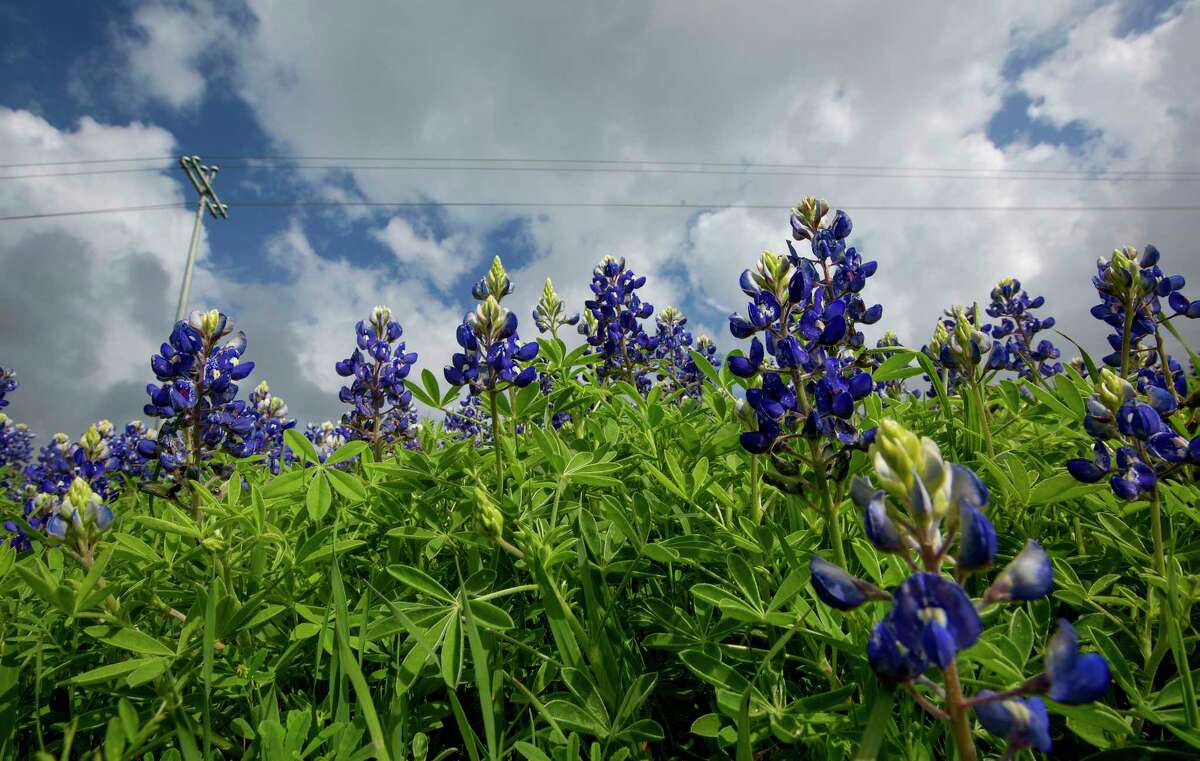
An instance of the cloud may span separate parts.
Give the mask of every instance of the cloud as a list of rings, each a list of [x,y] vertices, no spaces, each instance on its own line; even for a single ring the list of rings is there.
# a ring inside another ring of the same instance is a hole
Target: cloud
[[[245,103],[274,150],[291,154],[752,162],[842,168],[834,172],[799,168],[769,175],[698,173],[696,165],[672,164],[670,173],[624,172],[618,164],[576,164],[600,171],[380,170],[302,173],[313,197],[372,201],[658,203],[712,204],[711,211],[664,208],[541,208],[443,206],[427,220],[357,209],[335,213],[354,260],[334,256],[326,215],[299,216],[262,243],[266,259],[283,274],[265,299],[263,282],[221,277],[202,254],[196,297],[226,305],[247,330],[262,373],[300,416],[335,416],[333,361],[351,349],[352,326],[374,303],[389,303],[428,369],[445,364],[471,282],[494,254],[506,259],[518,289],[509,302],[531,337],[530,310],[546,276],[574,309],[582,305],[592,267],[603,254],[623,255],[649,282],[645,293],[659,308],[670,302],[689,311],[694,326],[715,326],[722,350],[735,345],[723,326],[728,311],[745,308],[735,278],[766,248],[784,251],[787,211],[722,208],[729,204],[790,206],[806,195],[822,196],[854,217],[853,243],[880,266],[864,297],[885,306],[884,327],[919,346],[946,305],[984,300],[996,279],[1013,274],[1046,300],[1063,330],[1098,352],[1106,329],[1089,315],[1093,261],[1119,245],[1158,243],[1167,267],[1200,284],[1200,260],[1193,255],[1194,216],[1168,213],[887,211],[878,206],[1176,206],[1195,194],[1192,182],[1090,182],[1001,177],[1013,169],[1102,170],[1188,169],[1200,131],[1192,73],[1199,64],[1200,3],[1131,32],[1113,6],[1066,0],[982,6],[832,4],[817,17],[792,3],[725,4],[490,5],[355,3],[330,13],[326,3],[251,1],[239,18],[154,1],[133,11],[135,34],[114,47],[128,71],[156,98],[177,108],[203,107],[214,77]],[[83,416],[47,400],[107,398],[144,376],[144,354],[166,332],[149,312],[170,313],[170,294],[120,301],[111,294],[176,282],[191,220],[174,212],[74,219],[0,228],[0,256],[32,282],[70,283],[71,294],[35,285],[11,303],[45,305],[22,328],[63,356],[37,371],[36,346],[2,335],[3,362],[16,349],[46,425]],[[122,155],[171,155],[172,135],[145,124],[103,125],[87,119],[61,130],[23,112],[0,111],[0,153],[29,161]],[[3,208],[45,210],[91,205],[102,196],[130,203],[181,200],[180,185],[165,175],[114,175],[37,185],[33,180],[0,184]],[[1029,117],[1061,128],[1078,123],[1087,143],[1038,144],[1035,132],[1000,147],[987,137],[991,118],[1019,91],[1029,98]],[[997,177],[964,179],[946,171],[879,172],[879,166],[995,169]],[[393,256],[363,260],[356,253],[382,242]],[[515,239],[488,237],[508,225],[524,232]],[[65,326],[102,339],[61,337]]]
[[[45,437],[58,429],[76,436],[91,421],[104,417],[120,422],[141,416],[145,383],[153,381],[148,359],[168,335],[192,224],[192,212],[182,209],[147,213],[65,217],[4,223],[0,232],[0,364],[17,370],[21,386],[7,411]],[[373,304],[390,304],[403,321],[409,348],[418,352],[424,367],[438,368],[449,355],[460,311],[431,296],[424,278],[397,276],[394,266],[357,264],[317,253],[299,219],[293,219],[283,230],[263,241],[266,262],[275,267],[272,283],[213,270],[206,236],[201,239],[191,301],[195,308],[215,306],[229,313],[249,338],[248,357],[257,363],[251,385],[265,378],[301,421],[337,418],[342,411],[336,393],[341,384],[332,364],[354,350],[354,320],[366,318]],[[106,125],[84,118],[74,130],[62,130],[27,112],[0,108],[0,163],[85,160],[120,155],[170,155],[174,138],[161,128],[140,124]],[[164,173],[13,180],[0,183],[0,208],[33,213],[141,203],[182,202],[182,185]],[[414,235],[418,245],[436,245]]]
[[[189,211],[164,210],[151,213],[85,216],[9,222],[0,226],[0,361],[17,369],[22,386],[11,411],[43,434],[59,430],[78,432],[88,414],[121,419],[139,414],[143,399],[127,398],[101,412],[95,402],[97,395],[119,384],[134,384],[148,375],[148,355],[157,346],[173,310],[173,284],[178,283],[191,230]],[[27,112],[0,108],[0,163],[85,160],[120,155],[169,155],[175,139],[163,129],[143,124],[105,125],[84,117],[73,130],[61,130]],[[155,173],[16,180],[0,182],[0,206],[15,213],[60,211],[118,205],[182,202],[179,185],[167,176]]]
[[[1011,89],[1009,63],[1022,48],[1060,39],[1059,51],[1034,62],[1018,84],[1038,97],[1038,115],[1054,121],[1089,120],[1087,104],[1106,99],[1115,112],[1126,93],[1147,108],[1168,109],[1172,76],[1154,62],[1171,55],[1177,72],[1191,51],[1170,44],[1197,15],[1195,4],[1146,40],[1117,37],[1110,9],[1077,2],[1038,2],[987,8],[938,7],[936,26],[910,7],[870,7],[871,24],[863,24],[864,5],[842,4],[825,9],[819,20],[789,4],[675,6],[668,3],[606,6],[586,11],[546,5],[528,13],[508,7],[355,5],[313,30],[310,13],[262,2],[249,6],[257,23],[231,50],[244,98],[266,132],[296,153],[385,155],[592,158],[775,162],[807,165],[1073,169],[1127,166],[1127,152],[1072,153],[1072,147],[1015,142],[1000,149],[987,138],[987,126]],[[945,305],[984,299],[996,279],[1015,274],[1048,297],[1064,327],[1095,346],[1103,331],[1086,313],[1091,262],[1129,234],[1146,239],[1180,227],[1176,218],[1129,213],[1118,220],[1093,213],[899,212],[856,210],[856,205],[1069,206],[1133,203],[1179,193],[1178,185],[1124,188],[1096,183],[950,177],[929,171],[885,178],[862,170],[772,176],[624,173],[607,164],[602,172],[351,171],[363,195],[374,200],[651,202],[713,203],[713,213],[650,209],[444,209],[456,229],[483,230],[515,217],[527,220],[535,254],[518,268],[514,307],[526,315],[547,275],[574,305],[583,301],[590,267],[604,254],[622,255],[650,280],[649,296],[693,310],[693,322],[720,324],[727,309],[741,307],[735,276],[766,246],[783,250],[787,211],[719,210],[724,203],[789,204],[814,193],[853,214],[857,243],[881,265],[867,296],[886,305],[887,325],[918,346]],[[1115,68],[1106,80],[1084,77],[1096,55],[1135,60],[1152,44],[1171,50],[1147,58],[1150,79]],[[1165,131],[1143,141],[1170,156],[1176,133]],[[1136,95],[1151,79],[1163,85]],[[1111,129],[1103,117],[1093,127]]]
[[[131,31],[119,38],[118,46],[124,54],[131,94],[160,100],[175,109],[195,108],[209,89],[209,78],[201,68],[201,63],[214,57],[236,34],[232,24],[206,2],[185,5],[167,4],[155,1],[147,3],[133,11]]]
[[[404,265],[406,270],[417,276],[427,278],[445,291],[466,270],[466,264],[461,252],[454,250],[465,243],[463,236],[455,236],[440,242],[427,237],[419,236],[408,221],[401,217],[392,217],[385,227],[372,231],[372,235],[391,250],[397,261]]]

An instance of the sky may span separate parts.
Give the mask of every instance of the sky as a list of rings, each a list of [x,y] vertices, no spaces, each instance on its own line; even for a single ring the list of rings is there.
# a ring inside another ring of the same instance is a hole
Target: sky
[[[1046,301],[1060,328],[1096,356],[1105,353],[1104,326],[1089,316],[1095,260],[1119,246],[1157,244],[1166,270],[1186,276],[1190,298],[1200,298],[1200,213],[1157,208],[1197,204],[1200,175],[1200,2],[835,3],[573,2],[460,3],[131,1],[78,4],[70,15],[53,3],[0,2],[0,217],[170,203],[178,208],[0,221],[0,366],[15,369],[21,385],[6,411],[45,438],[60,430],[76,436],[93,420],[141,418],[151,355],[169,334],[193,223],[195,193],[172,157],[194,154],[223,167],[213,184],[230,217],[205,220],[190,305],[226,311],[249,338],[248,358],[301,423],[340,416],[334,363],[354,349],[354,324],[376,304],[390,305],[419,364],[439,375],[454,349],[454,328],[470,305],[470,286],[499,254],[518,288],[509,299],[527,338],[536,334],[529,312],[548,276],[572,309],[581,309],[594,263],[609,253],[647,277],[646,298],[660,308],[673,303],[724,352],[736,347],[725,318],[746,307],[736,279],[764,250],[785,251],[789,207],[814,194],[852,216],[852,243],[880,266],[864,294],[906,345],[922,346],[943,308],[986,300],[997,280],[1012,275]],[[322,170],[260,165],[246,157],[419,157],[415,163],[324,161]],[[664,163],[672,172],[627,172],[631,164],[588,164],[594,171],[565,171],[527,160],[721,163],[723,170]],[[294,200],[423,204],[419,206],[294,206]],[[525,163],[470,163],[451,159],[524,159]],[[1194,346],[1200,339],[1196,322],[1181,327]],[[68,164],[133,158],[155,161]]]

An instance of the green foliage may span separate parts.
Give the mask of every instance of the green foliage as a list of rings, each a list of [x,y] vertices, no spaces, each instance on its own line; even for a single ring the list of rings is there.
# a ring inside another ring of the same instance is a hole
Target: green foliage
[[[355,441],[321,462],[304,436],[286,434],[299,460],[276,477],[258,463],[229,461],[230,474],[195,483],[200,513],[143,490],[123,491],[91,567],[43,542],[23,555],[0,548],[0,757],[135,759],[469,759],[944,758],[948,752],[943,727],[876,681],[865,660],[870,614],[837,615],[817,602],[808,584],[808,557],[824,546],[826,513],[819,494],[795,494],[762,480],[739,445],[730,374],[692,357],[710,382],[699,400],[573,382],[592,359],[554,339],[542,341],[546,367],[557,375],[551,406],[574,417],[561,431],[547,426],[547,399],[532,391],[498,399],[504,419],[523,424],[523,433],[503,440],[501,491],[496,489],[496,451],[422,435],[420,450],[398,450],[379,459]],[[869,417],[892,417],[939,442],[947,459],[971,465],[988,484],[1004,563],[1032,536],[1055,558],[1056,584],[1052,598],[1027,606],[989,609],[984,637],[959,662],[965,684],[1018,683],[1036,669],[1055,618],[1065,615],[1112,666],[1114,686],[1104,701],[1081,707],[1051,705],[1057,755],[1077,759],[1119,748],[1178,757],[1200,752],[1196,670],[1200,485],[1168,483],[1161,488],[1171,562],[1164,575],[1154,573],[1147,504],[1118,502],[1106,485],[1080,485],[1061,466],[1091,443],[1078,425],[1089,384],[1073,372],[1043,386],[1002,381],[976,395],[948,395],[933,371],[933,397],[871,400]],[[844,530],[851,571],[886,588],[898,584],[909,571],[896,557],[877,554],[865,539],[843,485],[868,467],[858,454],[832,493]],[[899,349],[875,374],[878,381],[929,372],[924,354]],[[432,407],[451,403],[432,375],[422,376],[413,394]],[[1002,745],[978,732],[981,755],[999,755]],[[993,457],[982,444],[981,412],[989,420]]]

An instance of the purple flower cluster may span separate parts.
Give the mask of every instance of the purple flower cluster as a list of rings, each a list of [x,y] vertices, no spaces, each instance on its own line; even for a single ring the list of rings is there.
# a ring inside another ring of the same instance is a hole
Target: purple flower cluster
[[[997,533],[984,513],[989,495],[983,482],[967,467],[943,461],[934,441],[919,437],[893,421],[884,420],[870,453],[882,488],[877,489],[864,479],[855,479],[851,494],[863,514],[865,534],[878,551],[902,556],[914,572],[890,594],[814,554],[810,565],[812,585],[819,599],[838,610],[852,610],[870,601],[891,602],[890,610],[875,626],[867,644],[868,661],[879,678],[891,684],[924,685],[949,703],[973,706],[983,726],[1017,748],[1031,746],[1046,752],[1050,746],[1047,715],[1039,694],[1068,705],[1095,701],[1107,691],[1110,677],[1107,662],[1098,654],[1080,653],[1072,625],[1063,620],[1045,655],[1045,672],[1002,694],[984,690],[963,702],[956,674],[957,653],[976,644],[984,628],[979,611],[996,602],[1037,600],[1048,595],[1054,578],[1048,555],[1032,540],[996,577],[977,604],[962,587],[967,576],[990,569],[997,551]],[[932,670],[944,672],[945,686],[937,685],[925,675]],[[943,574],[943,565],[953,563],[956,579]],[[951,711],[950,720],[966,720]],[[930,709],[926,697],[921,706]],[[930,710],[943,719],[943,712]]]
[[[108,460],[106,464],[106,471],[115,474],[119,473],[132,479],[145,480],[151,476],[150,461],[142,453],[142,449],[149,449],[149,445],[142,445],[143,440],[154,441],[157,437],[157,431],[146,427],[139,419],[127,423],[122,432],[113,435],[108,445]]]
[[[18,384],[16,380],[15,372],[0,366],[0,410],[9,405],[9,401],[5,398],[7,394],[12,392],[17,388]]]
[[[702,384],[706,382],[706,376],[689,353],[683,363],[679,375],[679,383],[681,387],[688,389],[691,396],[698,398]],[[695,352],[704,358],[714,368],[720,367],[722,361],[719,355],[715,344],[709,336],[701,334],[696,340],[694,348]]]
[[[1040,318],[1031,313],[1045,304],[1045,297],[1030,298],[1022,288],[1019,280],[1008,278],[999,282],[991,293],[991,302],[986,309],[987,314],[1000,322],[983,326],[983,331],[998,342],[1004,339],[1003,348],[1004,368],[1015,372],[1022,377],[1035,382],[1063,371],[1059,350],[1047,339],[1036,339],[1036,334],[1055,325],[1055,319],[1051,317]]]
[[[1071,459],[1066,466],[1077,480],[1092,484],[1108,476],[1111,488],[1119,498],[1130,501],[1146,496],[1154,498],[1159,480],[1181,477],[1187,464],[1200,464],[1200,437],[1185,436],[1182,410],[1189,404],[1187,379],[1180,364],[1166,352],[1160,330],[1176,318],[1200,318],[1200,301],[1189,302],[1180,291],[1186,283],[1181,275],[1165,276],[1159,265],[1160,253],[1150,244],[1140,254],[1131,247],[1114,251],[1111,259],[1098,262],[1098,273],[1092,280],[1102,300],[1090,312],[1115,330],[1107,339],[1113,352],[1105,356],[1094,394],[1087,398],[1084,428],[1094,440],[1091,458]],[[1163,297],[1173,314],[1164,315]]]
[[[867,307],[859,294],[876,270],[876,261],[864,261],[855,248],[845,246],[853,225],[842,210],[830,215],[826,202],[808,197],[792,213],[793,239],[811,241],[811,257],[800,256],[790,241],[787,258],[764,251],[754,271],[744,270],[739,283],[750,300],[746,316],[730,315],[730,331],[737,339],[753,338],[747,355],[727,358],[732,374],[746,379],[761,377],[761,385],[747,389],[746,400],[754,413],[757,429],[742,433],[742,446],[754,454],[773,450],[777,441],[799,435],[809,439],[824,438],[853,446],[864,444],[864,438],[851,421],[858,404],[875,389],[871,375],[859,366],[854,352],[864,344],[859,325],[876,323],[883,313],[880,304]]]
[[[232,334],[232,325],[227,316],[214,309],[207,312],[194,311],[187,320],[177,322],[168,340],[151,360],[151,367],[162,385],[148,384],[146,389],[151,401],[143,407],[146,415],[164,420],[156,439],[142,439],[138,450],[145,458],[157,458],[162,468],[180,484],[185,474],[196,476],[202,463],[218,451],[226,451],[237,456],[249,455],[247,440],[253,431],[254,416],[244,400],[237,400],[238,382],[249,376],[255,363],[242,360],[246,347],[245,333]]]
[[[252,453],[263,454],[268,467],[274,475],[280,472],[281,463],[291,462],[295,455],[284,446],[283,435],[285,430],[295,427],[296,421],[287,417],[288,410],[285,400],[272,394],[265,379],[250,393],[248,399],[254,418],[254,423],[251,434],[247,439],[247,449]]]
[[[477,395],[482,392],[495,393],[513,386],[525,387],[537,379],[537,369],[529,364],[538,355],[539,347],[536,342],[521,343],[517,332],[518,320],[516,314],[501,305],[502,299],[514,290],[499,258],[495,257],[487,275],[472,288],[473,296],[480,302],[474,311],[467,314],[456,330],[456,340],[462,351],[453,354],[451,365],[444,368],[444,376],[449,383],[456,386],[468,385],[471,395]]]
[[[345,427],[333,423],[327,420],[320,424],[308,423],[303,434],[314,446],[317,452],[319,462],[324,463],[328,457],[353,438],[353,432]],[[352,460],[339,463],[334,467],[344,468]]]
[[[1100,297],[1100,303],[1092,307],[1091,314],[1109,325],[1115,331],[1107,337],[1112,352],[1102,358],[1106,365],[1119,369],[1126,376],[1137,368],[1149,368],[1163,360],[1158,355],[1162,353],[1158,332],[1159,326],[1177,318],[1200,318],[1200,300],[1190,301],[1181,293],[1186,281],[1182,275],[1165,276],[1159,265],[1160,253],[1154,245],[1147,245],[1140,254],[1131,247],[1114,251],[1110,260],[1099,260],[1093,282]],[[1166,314],[1161,301],[1164,297],[1172,314]],[[1149,338],[1155,339],[1155,345],[1147,346],[1142,343]]]
[[[703,379],[691,357],[690,351],[693,347],[693,335],[686,329],[687,317],[677,309],[668,305],[656,316],[656,332],[649,342],[657,368],[657,381],[668,393],[681,390],[691,397],[699,394],[700,383]],[[716,354],[710,340],[707,346]]]
[[[15,422],[4,413],[0,413],[0,469],[10,466],[18,468],[24,465],[32,455],[34,435],[25,424]],[[0,484],[0,491],[3,491],[2,484]]]
[[[1179,408],[1174,396],[1164,387],[1148,383],[1141,384],[1141,397],[1135,391],[1134,386],[1107,368],[1102,368],[1096,392],[1086,400],[1085,429],[1095,440],[1091,459],[1072,459],[1067,462],[1067,470],[1080,482],[1095,483],[1107,476],[1113,492],[1122,499],[1131,501],[1153,492],[1159,480],[1180,474],[1186,464],[1200,464],[1200,435],[1189,439],[1169,422]],[[1109,446],[1115,447],[1115,458]]]
[[[594,268],[590,285],[593,297],[585,301],[585,307],[590,317],[581,327],[586,328],[586,340],[593,351],[601,355],[603,361],[596,366],[597,375],[603,379],[622,379],[645,391],[649,387],[648,364],[655,351],[655,341],[644,329],[640,321],[649,318],[654,312],[653,305],[642,300],[636,292],[646,284],[646,277],[638,276],[626,266],[626,260],[605,256]]]
[[[34,436],[27,426],[16,422],[3,413],[0,413],[0,471],[8,467],[21,468],[32,456]],[[18,386],[14,372],[0,366],[0,410],[8,405],[5,395],[15,390]],[[0,472],[0,494],[7,492],[10,487],[4,480],[4,474]]]
[[[340,376],[354,378],[350,386],[343,386],[339,392],[339,399],[353,408],[342,416],[342,426],[353,432],[353,438],[368,441],[375,449],[376,458],[380,456],[384,446],[406,442],[415,438],[418,420],[411,394],[404,382],[417,358],[417,353],[407,352],[405,343],[399,340],[403,333],[400,323],[392,319],[392,312],[386,306],[376,306],[369,320],[356,322],[357,346],[352,355],[336,363],[336,371]]]
[[[89,427],[79,442],[72,442],[66,434],[58,433],[39,450],[37,458],[23,468],[24,485],[16,495],[22,505],[22,518],[33,528],[40,531],[47,529],[49,519],[54,515],[62,498],[75,481],[81,480],[103,500],[115,491],[116,477],[120,472],[121,463],[113,457],[112,444],[116,439],[112,424],[105,419]],[[5,527],[12,535],[11,544],[20,549],[28,549],[30,543],[22,527],[14,521],[6,521]]]
[[[452,439],[456,441],[470,440],[477,446],[491,442],[491,421],[479,395],[471,394],[460,401],[457,409],[446,413],[443,425],[444,430],[451,433]]]
[[[945,312],[935,327],[934,332],[928,344],[922,347],[922,352],[928,356],[939,371],[947,393],[954,393],[961,381],[971,383],[983,380],[982,373],[1004,369],[1009,362],[1003,344],[992,340],[985,326],[980,326],[980,316],[977,308],[968,309],[962,306],[955,306]]]

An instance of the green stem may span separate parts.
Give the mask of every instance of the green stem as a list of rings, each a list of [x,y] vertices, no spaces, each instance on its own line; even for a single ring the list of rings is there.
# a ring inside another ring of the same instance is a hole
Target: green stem
[[[958,761],[976,761],[976,752],[971,732],[969,717],[969,709],[965,704],[955,662],[953,660],[943,671],[945,683],[947,712],[950,717],[951,731],[957,753]]]
[[[995,455],[988,411],[986,406],[985,397],[978,380],[973,379],[971,385],[979,411],[981,427],[984,439],[986,451],[989,457],[994,459]]]
[[[761,499],[761,478],[759,457],[755,455],[751,455],[751,473],[750,477],[751,481],[751,512],[752,520],[756,525],[760,523],[763,515],[763,509]]]
[[[878,754],[882,744],[890,718],[895,694],[891,688],[881,687],[876,694],[859,747],[854,756],[854,761],[874,761]]]
[[[846,568],[847,564],[847,558],[844,546],[840,519],[830,493],[827,478],[826,464],[818,444],[814,441],[809,441],[813,456],[814,472],[828,528],[828,540],[835,554],[835,558],[841,567]]]
[[[1154,545],[1154,569],[1157,574],[1165,576],[1166,571],[1164,545],[1161,511],[1161,503],[1157,487],[1151,490],[1150,507]]]
[[[1126,312],[1122,336],[1121,361],[1121,374],[1123,378],[1127,377],[1129,373],[1131,342],[1132,328],[1135,315],[1135,311],[1133,307],[1132,300],[1128,300],[1125,305]]]
[[[1200,369],[1200,356],[1195,353],[1169,319],[1163,321],[1161,324],[1168,329],[1168,330],[1184,349],[1188,355],[1194,368]]]
[[[493,451],[496,464],[496,495],[498,502],[503,495],[504,471],[501,453],[501,443],[502,430],[500,424],[495,389],[488,389],[489,404],[492,423]]]

